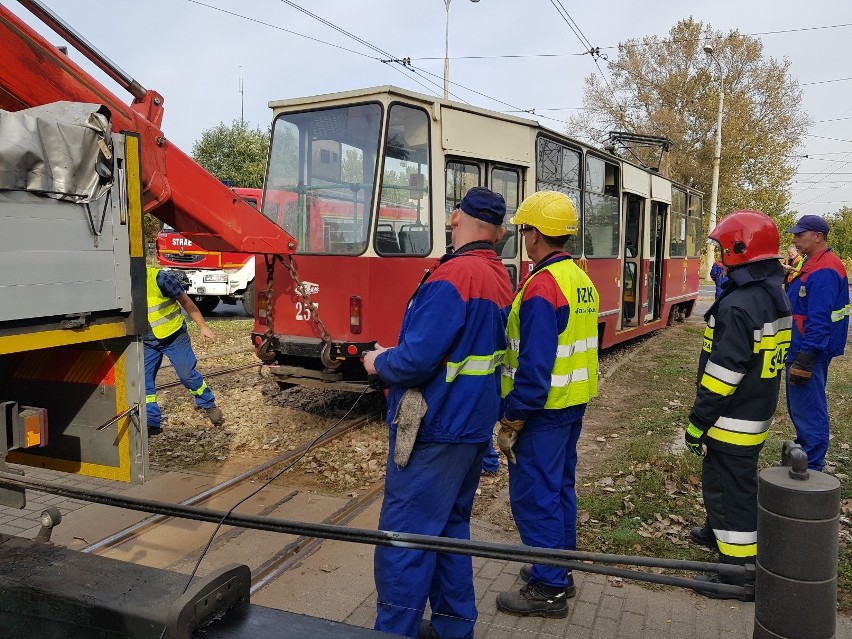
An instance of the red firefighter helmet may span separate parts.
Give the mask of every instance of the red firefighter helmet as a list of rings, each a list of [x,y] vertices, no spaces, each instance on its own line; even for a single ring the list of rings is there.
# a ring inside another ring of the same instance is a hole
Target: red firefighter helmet
[[[710,233],[709,238],[719,244],[721,251],[721,261],[728,268],[757,261],[782,258],[779,252],[779,232],[777,226],[769,216],[761,212],[753,210],[733,211],[724,217]]]

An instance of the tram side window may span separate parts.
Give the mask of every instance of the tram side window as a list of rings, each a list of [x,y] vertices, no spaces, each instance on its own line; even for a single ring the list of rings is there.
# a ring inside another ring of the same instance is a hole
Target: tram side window
[[[618,186],[618,167],[599,158],[587,154],[585,177],[585,205],[584,209],[586,245],[585,255],[596,257],[615,257],[619,256],[620,238],[620,216]]]
[[[702,197],[696,194],[689,193],[689,206],[686,220],[687,228],[687,256],[694,257],[699,256],[703,245],[702,208]]]
[[[543,137],[539,137],[537,143],[537,173],[536,190],[554,190],[564,193],[570,197],[576,206],[578,213],[582,211],[580,174],[581,160],[580,152],[553,140]],[[565,248],[570,254],[580,256],[583,251],[584,224],[583,215],[579,214],[579,227],[578,234],[567,242]],[[590,250],[587,237],[586,251]]]
[[[676,188],[672,188],[672,203],[670,215],[669,234],[669,253],[670,257],[685,257],[687,253],[687,239],[686,192]]]
[[[462,199],[469,189],[481,185],[481,179],[480,168],[478,164],[458,161],[447,161],[446,166],[445,195],[445,215],[446,245],[448,246],[452,243],[450,220],[451,213]]]
[[[496,243],[495,250],[498,255],[504,258],[511,258],[517,256],[518,246],[518,236],[515,225],[510,224],[509,220],[513,217],[520,203],[520,177],[518,171],[500,168],[496,168],[491,171],[491,189],[503,196],[506,204],[506,214],[503,225],[505,233],[502,239]]]
[[[375,242],[376,252],[381,255],[397,255],[424,256],[431,252],[432,241],[431,232],[429,118],[423,110],[400,104],[395,104],[390,107],[385,143],[384,157]]]
[[[276,118],[273,129],[266,193],[262,212],[298,240],[298,253],[350,255],[361,254],[366,248],[370,224],[382,110],[377,103],[281,114]]]

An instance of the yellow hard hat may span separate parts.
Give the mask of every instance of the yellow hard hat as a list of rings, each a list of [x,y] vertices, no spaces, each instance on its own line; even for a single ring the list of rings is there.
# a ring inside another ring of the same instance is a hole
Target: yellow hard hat
[[[575,204],[566,194],[556,191],[537,191],[525,199],[509,222],[518,225],[524,224],[534,227],[546,236],[559,237],[567,235],[576,235],[578,231],[578,213]]]

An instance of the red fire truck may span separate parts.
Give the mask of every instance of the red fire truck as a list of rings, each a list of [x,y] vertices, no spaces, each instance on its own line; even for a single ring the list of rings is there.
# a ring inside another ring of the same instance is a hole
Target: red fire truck
[[[167,224],[163,224],[156,241],[156,258],[158,263],[165,268],[181,270],[188,276],[190,287],[187,292],[203,314],[209,313],[221,302],[232,305],[240,300],[247,314],[254,315],[254,297],[255,260],[253,255],[228,251],[224,252],[205,250]],[[260,211],[262,189],[232,187],[231,191]]]

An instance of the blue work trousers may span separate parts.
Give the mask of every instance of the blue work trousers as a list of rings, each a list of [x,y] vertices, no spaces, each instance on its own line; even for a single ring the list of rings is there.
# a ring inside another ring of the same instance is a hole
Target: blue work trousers
[[[789,363],[787,367],[787,375],[786,394],[788,411],[797,433],[796,443],[800,444],[808,457],[808,467],[813,470],[822,471],[825,464],[825,456],[829,445],[830,431],[826,392],[827,372],[830,361],[814,361],[812,368],[812,377],[804,384],[794,385],[789,382]]]
[[[482,470],[486,472],[493,473],[497,472],[500,466],[499,457],[495,449],[491,440],[488,440],[488,447],[484,456],[482,466]]]
[[[509,463],[509,490],[511,510],[524,545],[555,549],[575,550],[577,533],[577,503],[575,487],[575,477],[577,461],[577,443],[582,427],[586,404],[562,409],[537,411],[528,419],[513,449],[518,463]],[[533,564],[530,580],[552,587],[563,588],[567,585],[570,572],[563,568]]]
[[[390,433],[384,497],[378,528],[382,530],[469,539],[472,505],[480,476],[483,456],[488,443],[459,443],[416,442],[407,465],[400,469],[393,461],[396,433],[393,429]],[[375,629],[416,638],[428,598],[432,612],[431,622],[440,639],[472,639],[477,614],[473,581],[472,560],[470,556],[377,546],[374,559],[374,572],[378,596]]]
[[[200,373],[196,370],[197,359],[192,349],[190,338],[186,331],[182,331],[172,341],[144,341],[144,351],[147,424],[148,428],[160,427],[162,419],[162,413],[156,401],[156,377],[164,356],[168,358],[181,382],[193,395],[196,405],[201,408],[211,408],[215,406],[215,398]]]

